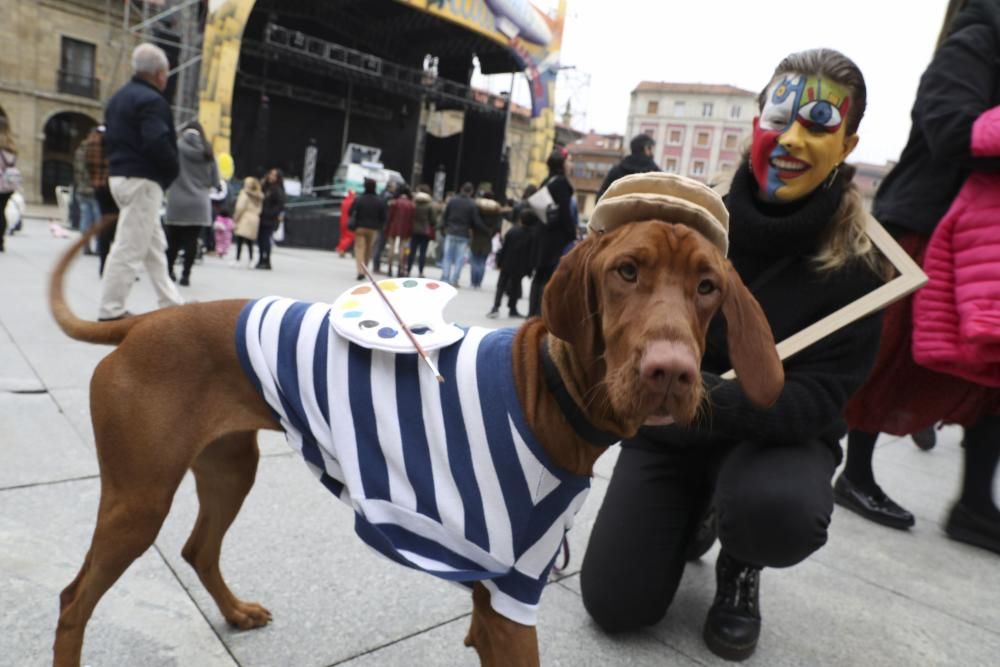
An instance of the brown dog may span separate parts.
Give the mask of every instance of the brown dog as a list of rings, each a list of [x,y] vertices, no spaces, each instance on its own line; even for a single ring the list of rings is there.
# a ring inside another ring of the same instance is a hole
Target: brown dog
[[[257,429],[281,430],[268,406],[240,366],[234,342],[237,318],[246,302],[233,300],[192,304],[157,311],[119,321],[99,323],[80,320],[67,308],[62,287],[65,271],[86,240],[85,236],[56,264],[50,292],[51,307],[58,324],[71,338],[118,347],[97,365],[91,384],[91,408],[103,489],[92,544],[78,576],[60,595],[60,613],[54,646],[54,664],[63,667],[79,665],[86,623],[102,595],[155,539],[183,476],[190,469],[195,477],[200,507],[195,526],[181,554],[191,564],[228,622],[245,630],[265,625],[272,616],[262,605],[237,598],[223,579],[218,566],[222,539],[254,482],[258,459]],[[587,239],[564,258],[545,293],[542,318],[528,321],[516,334],[512,351],[516,391],[528,425],[555,465],[586,476],[605,447],[586,441],[573,430],[540,371],[540,349],[545,341],[567,391],[595,427],[627,438],[649,419],[669,415],[681,425],[692,421],[704,397],[698,369],[708,323],[720,307],[728,322],[730,354],[747,397],[759,405],[770,405],[782,390],[783,373],[764,314],[715,245],[685,226],[647,220]],[[473,612],[466,644],[476,648],[483,665],[538,665],[535,627],[516,623],[491,608],[489,591],[479,582],[473,588]],[[222,417],[204,406],[231,405]]]

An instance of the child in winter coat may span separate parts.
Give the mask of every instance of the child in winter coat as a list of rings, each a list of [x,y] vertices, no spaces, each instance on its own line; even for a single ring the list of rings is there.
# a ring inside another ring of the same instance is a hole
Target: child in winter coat
[[[254,244],[257,238],[260,222],[260,215],[263,203],[263,193],[260,181],[253,177],[247,177],[244,181],[243,187],[238,196],[235,208],[234,222],[235,224],[234,233],[236,245],[236,262],[239,262],[243,245],[247,246],[249,264],[252,265]]]
[[[509,317],[525,317],[517,308],[517,302],[522,294],[522,278],[531,276],[533,269],[533,259],[535,255],[536,235],[529,225],[537,219],[528,208],[519,212],[514,224],[503,238],[502,246],[496,254],[496,263],[500,270],[493,308],[486,316],[492,319],[498,317],[500,304],[505,293],[508,297]]]
[[[222,208],[214,221],[213,226],[215,242],[215,251],[218,257],[223,258],[225,257],[232,242],[234,228],[235,224],[228,210]]]

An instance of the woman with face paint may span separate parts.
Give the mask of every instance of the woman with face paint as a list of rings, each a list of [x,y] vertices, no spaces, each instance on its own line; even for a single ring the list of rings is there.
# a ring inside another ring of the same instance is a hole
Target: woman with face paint
[[[686,561],[706,553],[717,535],[722,545],[716,563],[717,592],[702,631],[710,651],[729,660],[742,660],[754,653],[760,633],[759,579],[761,568],[794,566],[825,544],[833,506],[831,481],[842,456],[838,440],[848,431],[841,415],[850,395],[863,383],[875,359],[881,322],[878,315],[851,324],[785,361],[785,389],[770,409],[752,407],[735,381],[722,380],[719,375],[730,369],[723,322],[717,318],[710,328],[701,370],[708,396],[702,419],[690,426],[647,426],[624,444],[590,538],[580,577],[585,607],[601,627],[614,633],[657,623],[664,616],[678,588]],[[821,48],[785,57],[760,96],[751,151],[734,175],[725,198],[730,215],[730,261],[760,303],[779,342],[864,295],[885,281],[883,263],[864,232],[869,219],[845,159],[858,143],[857,131],[867,103],[864,77],[852,61],[836,51]]]
[[[877,193],[873,212],[914,259],[922,263],[931,236],[970,175],[1000,172],[1000,152],[979,140],[1000,130],[1000,0],[951,0],[936,53],[922,77],[912,112],[911,134],[897,164]],[[894,304],[887,310],[877,366],[863,388],[851,401],[846,412],[850,426],[847,463],[835,487],[837,502],[871,520],[896,528],[907,528],[915,523],[912,515],[892,501],[874,480],[871,459],[878,432],[905,435],[933,425],[937,420],[965,426],[963,484],[960,497],[951,510],[945,529],[949,537],[1000,553],[1000,511],[993,497],[994,479],[1000,457],[1000,390],[916,365],[912,352],[913,297]],[[990,276],[989,266],[960,266],[956,255],[956,275],[964,271],[970,281]],[[996,205],[995,194],[985,191],[975,203],[984,208]]]

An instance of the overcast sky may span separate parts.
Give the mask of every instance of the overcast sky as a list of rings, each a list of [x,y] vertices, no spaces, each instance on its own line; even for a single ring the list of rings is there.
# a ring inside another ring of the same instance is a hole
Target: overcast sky
[[[857,62],[868,84],[868,110],[859,130],[860,142],[852,160],[880,163],[897,158],[904,145],[911,125],[909,115],[920,76],[929,61],[948,0],[798,0],[567,0],[568,12],[561,64],[577,68],[560,74],[557,96],[560,114],[569,98],[575,113],[574,127],[602,132],[625,132],[630,93],[641,80],[729,84],[757,92],[766,84],[775,66],[788,53],[814,47],[834,47]],[[510,85],[509,74],[484,83],[497,93]],[[525,102],[528,92],[522,76],[518,78],[514,99]],[[555,0],[534,0],[542,9],[556,5]]]

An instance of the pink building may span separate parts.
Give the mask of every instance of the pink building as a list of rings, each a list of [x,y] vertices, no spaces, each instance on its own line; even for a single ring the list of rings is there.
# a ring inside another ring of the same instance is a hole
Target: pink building
[[[625,156],[626,148],[623,136],[615,134],[599,134],[592,131],[566,147],[573,157],[573,168],[569,178],[575,189],[579,211],[582,218],[588,220],[596,204],[598,192],[609,170]]]
[[[643,81],[632,91],[626,138],[642,133],[649,134],[656,142],[656,152],[654,158],[664,171],[681,174],[704,181],[735,168],[739,163],[743,149],[750,144],[752,121],[757,111],[757,93],[727,85],[674,83]]]

